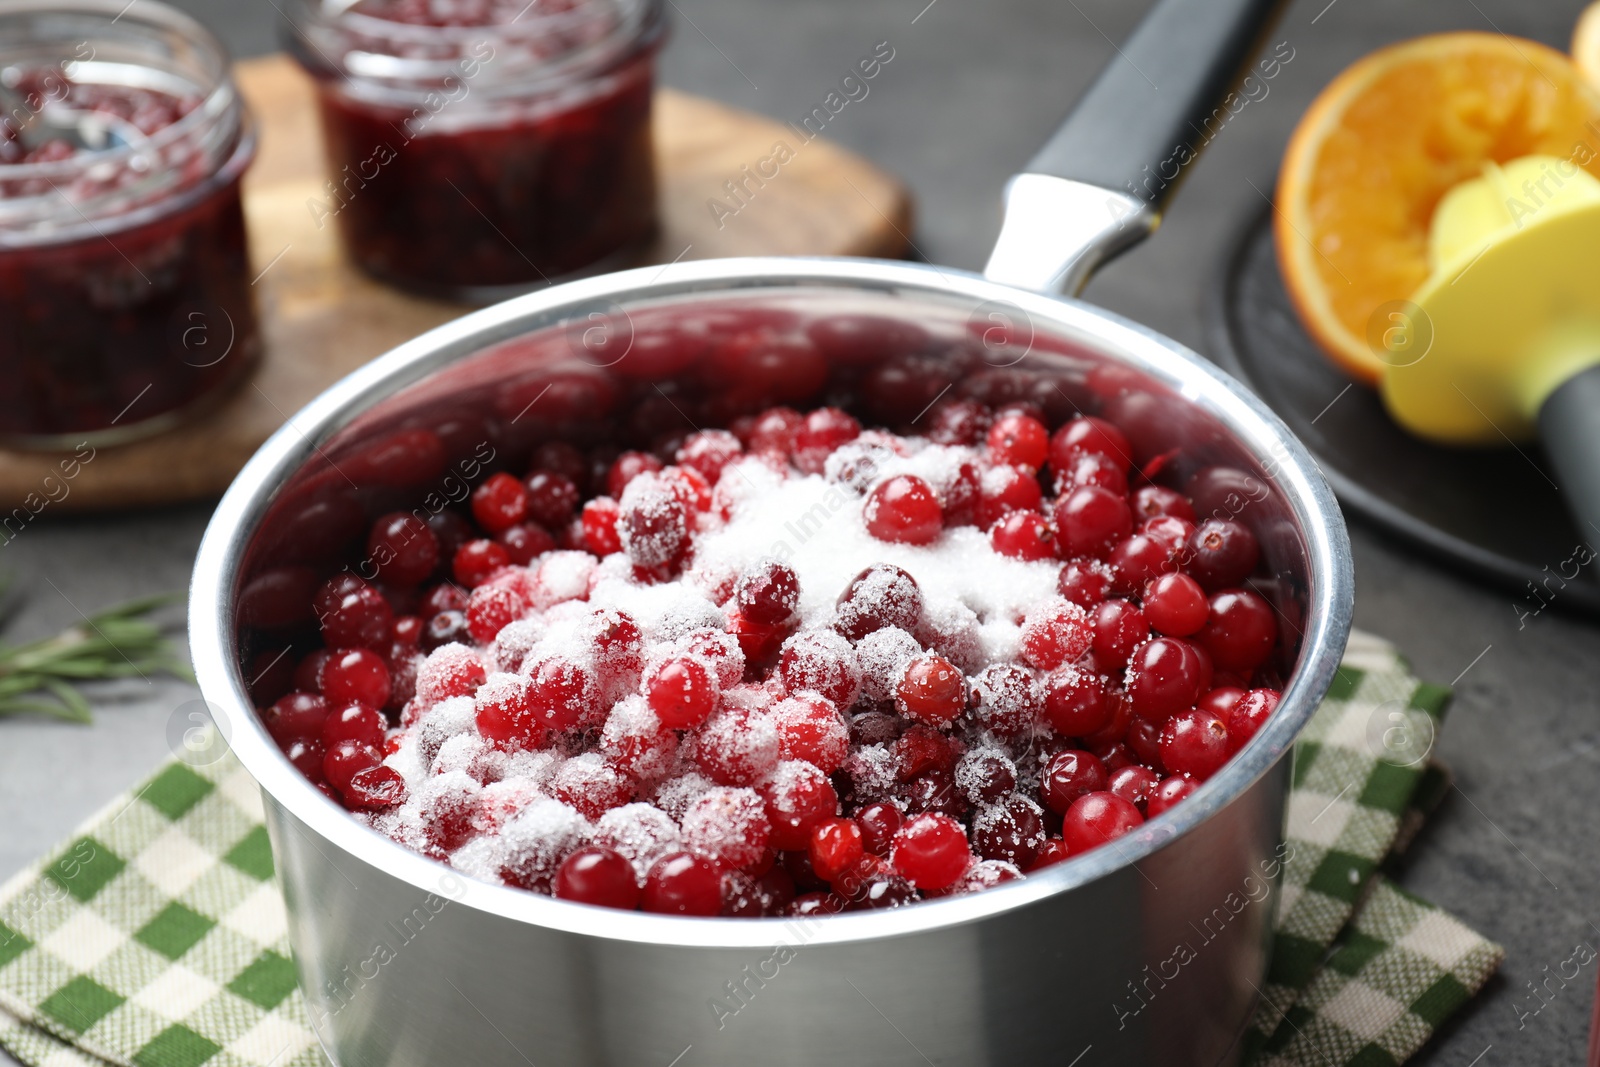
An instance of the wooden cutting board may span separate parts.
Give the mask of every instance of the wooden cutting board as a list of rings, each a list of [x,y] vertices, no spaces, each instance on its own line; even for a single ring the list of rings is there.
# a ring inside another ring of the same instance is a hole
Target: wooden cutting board
[[[150,505],[219,495],[263,440],[331,382],[400,343],[471,309],[412,296],[374,283],[345,262],[332,226],[319,230],[305,204],[322,188],[322,159],[310,81],[286,56],[272,56],[238,63],[236,77],[260,124],[260,155],[244,181],[245,199],[266,355],[256,373],[210,414],[160,436],[114,448],[101,448],[61,490],[62,455],[0,450],[0,510],[87,511]],[[904,185],[853,154],[820,139],[806,144],[740,212],[719,222],[707,205],[742,168],[770,155],[777,141],[799,148],[794,131],[776,121],[668,89],[656,93],[654,117],[662,220],[661,238],[642,263],[759,254],[902,256],[908,244],[912,204]]]

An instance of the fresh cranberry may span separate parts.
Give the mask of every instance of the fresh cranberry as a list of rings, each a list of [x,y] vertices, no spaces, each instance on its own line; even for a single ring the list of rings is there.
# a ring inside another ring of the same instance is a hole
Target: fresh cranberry
[[[1025,663],[1042,670],[1052,670],[1066,663],[1072,663],[1090,649],[1093,638],[1093,627],[1083,609],[1061,598],[1053,598],[1027,614],[1021,633],[1021,658]]]
[[[664,855],[653,864],[646,878],[641,901],[644,912],[701,916],[715,916],[721,909],[721,872],[714,862],[680,851]]]
[[[1052,487],[1059,496],[1081,486],[1093,486],[1107,490],[1120,496],[1126,496],[1128,489],[1126,469],[1120,462],[1098,453],[1075,453],[1068,461],[1065,467],[1052,469]]]
[[[1092,416],[1079,416],[1060,427],[1051,438],[1049,452],[1052,466],[1063,466],[1066,459],[1076,452],[1087,452],[1101,454],[1118,461],[1125,466],[1131,465],[1131,450],[1126,437],[1118,427],[1111,422]]]
[[[927,773],[910,781],[900,793],[904,800],[909,813],[931,812],[961,818],[968,812],[970,805],[960,790],[955,787],[952,774],[942,767],[931,770]]]
[[[521,591],[496,582],[483,584],[472,591],[465,613],[470,634],[480,643],[487,644],[509,623],[522,617],[528,609],[528,603]]]
[[[1105,599],[1111,588],[1112,576],[1110,569],[1101,561],[1080,559],[1068,562],[1063,566],[1058,579],[1058,592],[1064,598],[1087,611],[1094,608]]]
[[[342,741],[357,741],[376,746],[383,745],[386,724],[382,713],[373,707],[358,703],[352,703],[337,709],[328,715],[323,723],[321,735],[326,748],[331,749]]]
[[[1002,751],[994,749],[977,749],[963,754],[957,764],[953,777],[954,784],[972,805],[994,804],[1009,795],[1016,785],[1016,766]]]
[[[1149,627],[1143,612],[1136,606],[1124,600],[1108,600],[1097,606],[1091,618],[1093,634],[1092,645],[1096,664],[1106,671],[1119,670],[1126,665],[1136,649],[1149,637]]]
[[[1104,684],[1098,675],[1068,666],[1053,673],[1045,682],[1045,718],[1055,732],[1062,737],[1085,737],[1096,733],[1111,722],[1114,710],[1106,695]]]
[[[1160,741],[1163,724],[1135,715],[1131,720],[1124,739],[1124,744],[1138,763],[1149,767],[1163,774],[1167,772],[1161,757]]]
[[[778,732],[780,757],[787,760],[804,760],[828,774],[842,766],[849,749],[849,730],[833,702],[812,692],[801,692],[778,703],[772,711]]]
[[[599,846],[587,846],[572,853],[563,860],[557,871],[553,887],[553,896],[578,903],[629,910],[637,909],[642,895],[632,864],[624,857],[612,849]]]
[[[382,764],[357,771],[343,791],[342,798],[346,807],[355,810],[375,810],[394,806],[403,802],[406,797],[406,788],[404,779],[399,772]]]
[[[1112,550],[1108,560],[1113,576],[1113,590],[1119,594],[1130,595],[1138,592],[1161,575],[1177,568],[1170,547],[1161,540],[1139,532],[1119,542]]]
[[[1233,706],[1226,718],[1228,734],[1234,751],[1243,748],[1272,714],[1280,701],[1280,694],[1275,690],[1262,688],[1248,691]]]
[[[461,515],[453,511],[446,510],[429,515],[426,522],[438,542],[440,560],[452,560],[459,547],[473,538],[476,532],[470,522]]]
[[[436,613],[427,623],[421,642],[422,651],[430,652],[446,644],[453,643],[468,643],[472,639],[465,611],[452,610]]]
[[[457,582],[470,589],[482,584],[488,577],[511,562],[507,549],[495,542],[484,538],[464,543],[457,551],[452,562],[452,571]]]
[[[1164,574],[1148,584],[1142,597],[1143,611],[1150,626],[1159,633],[1169,636],[1182,637],[1197,633],[1205,624],[1209,610],[1205,594],[1198,582],[1184,574]]]
[[[1184,569],[1206,589],[1212,591],[1238,585],[1254,571],[1259,560],[1259,547],[1252,530],[1237,521],[1213,518],[1201,523],[1189,537]]]
[[[324,777],[325,749],[319,738],[295,738],[286,743],[280,742],[280,746],[288,759],[302,775],[314,783],[323,783]]]
[[[891,749],[895,762],[896,775],[900,781],[907,782],[936,770],[947,774],[954,769],[959,753],[956,747],[960,742],[925,724],[914,724],[892,743]]]
[[[544,527],[534,522],[522,522],[506,528],[497,535],[496,540],[506,551],[511,564],[526,566],[537,557],[556,548],[556,541]]]
[[[395,512],[381,517],[374,524],[367,540],[367,552],[382,580],[401,586],[415,586],[427,579],[433,572],[440,559],[438,539],[425,522],[410,513]]]
[[[1149,768],[1136,764],[1123,767],[1112,772],[1107,787],[1108,791],[1132,803],[1143,813],[1146,809],[1147,802],[1158,784],[1158,776]]]
[[[581,515],[581,528],[585,547],[594,555],[601,557],[622,551],[621,541],[617,531],[620,510],[616,501],[609,497],[599,497],[584,503]]]
[[[1264,663],[1271,654],[1277,639],[1277,624],[1272,608],[1262,597],[1248,590],[1230,589],[1213,594],[1209,603],[1209,617],[1197,639],[1210,655],[1215,666],[1228,670],[1248,672]]]
[[[972,858],[965,833],[958,821],[943,815],[922,813],[910,819],[895,835],[891,853],[891,860],[895,868],[919,889],[934,890],[946,888],[957,880],[971,864]]]
[[[1180,639],[1161,637],[1149,641],[1137,651],[1129,666],[1128,692],[1135,714],[1158,724],[1193,706],[1205,690],[1210,673],[1199,652],[1193,645]]]
[[[776,657],[788,632],[786,626],[761,623],[739,611],[735,611],[729,614],[728,630],[736,639],[748,666],[758,668],[764,667]]]
[[[620,498],[627,486],[633,479],[641,474],[659,472],[663,466],[662,461],[650,453],[635,451],[625,451],[611,465],[606,477],[606,489],[611,498]]]
[[[1165,777],[1150,795],[1147,802],[1147,817],[1152,819],[1167,811],[1197,790],[1198,782],[1179,776]]]
[[[977,813],[973,820],[973,851],[983,859],[1009,862],[1023,869],[1029,867],[1047,839],[1042,811],[1033,801],[1021,796],[1011,795]]]
[[[1160,736],[1161,761],[1169,772],[1182,774],[1201,780],[1208,778],[1225,763],[1233,751],[1226,722],[1215,714],[1197,709],[1176,714],[1165,723]]]
[[[1044,516],[1033,512],[1013,511],[996,522],[990,530],[991,545],[996,552],[1002,555],[1027,561],[1045,560],[1054,557],[1054,530]]]
[[[797,576],[791,567],[775,559],[760,561],[752,570],[741,575],[735,586],[734,598],[741,613],[757,622],[770,625],[783,623],[792,616],[798,606],[800,589]]]
[[[863,848],[875,856],[887,856],[892,846],[894,836],[901,827],[903,819],[900,810],[891,804],[879,802],[869,805],[856,812],[854,818],[861,831]]]
[[[271,705],[263,714],[263,720],[271,736],[282,746],[298,739],[320,738],[324,722],[332,709],[326,698],[318,693],[297,690],[282,697]]]
[[[1201,697],[1196,706],[1200,709],[1209,712],[1227,720],[1234,708],[1245,694],[1245,690],[1236,686],[1221,686],[1210,690]]]
[[[322,668],[321,675],[322,693],[334,707],[352,703],[361,703],[376,708],[382,708],[388,703],[391,683],[387,666],[378,654],[367,649],[350,649],[335,652]]]
[[[313,602],[313,608],[319,622],[324,642],[329,648],[379,648],[387,643],[393,616],[391,607],[378,590],[358,577],[347,573],[334,576],[318,590]]]
[[[459,611],[465,608],[468,595],[458,586],[450,582],[442,582],[428,589],[416,606],[416,613],[425,620],[442,611]]]
[[[834,628],[851,641],[858,641],[868,634],[886,627],[897,627],[909,632],[915,629],[921,618],[923,603],[920,590],[914,578],[901,568],[885,563],[874,563],[855,577],[840,597],[836,606]]]
[[[964,676],[948,660],[934,653],[925,653],[910,661],[895,689],[895,706],[903,716],[936,727],[948,726],[967,705],[967,688]]]
[[[1024,666],[1000,663],[987,666],[971,679],[968,713],[971,722],[1001,738],[1016,739],[1031,733],[1043,709],[1043,696],[1033,675]]]
[[[695,659],[682,657],[664,661],[647,675],[643,682],[643,691],[650,706],[665,726],[676,729],[692,728],[701,724],[715,707],[718,690],[716,680],[704,664]]]
[[[1019,511],[1036,512],[1041,508],[1042,492],[1037,478],[1029,471],[1011,466],[1001,465],[988,468],[979,477],[974,519],[979,527],[988,528],[1010,513]]]
[[[1188,540],[1194,530],[1194,525],[1185,519],[1169,515],[1159,515],[1144,520],[1137,528],[1138,532],[1159,542],[1166,547],[1171,555],[1175,565],[1181,565],[1186,558]]]
[[[753,420],[745,444],[751,453],[765,453],[787,458],[795,447],[795,435],[805,421],[800,413],[790,408],[776,407],[764,411]]]
[[[523,484],[526,494],[528,516],[549,528],[561,527],[573,516],[579,500],[579,491],[572,478],[557,471],[545,469],[536,469],[530,473]]]
[[[1062,838],[1071,854],[1076,855],[1119,838],[1142,824],[1144,819],[1134,804],[1121,797],[1107,791],[1097,791],[1080,796],[1063,815]]]
[[[913,475],[899,475],[885,480],[872,490],[863,506],[863,516],[868,533],[884,542],[926,545],[937,539],[943,528],[943,514],[937,497],[926,481]]]
[[[382,754],[376,746],[361,741],[345,740],[326,748],[326,754],[323,761],[323,778],[343,795],[349,788],[352,778],[359,772],[378,766],[382,760]]]
[[[475,722],[479,735],[503,747],[522,748],[532,747],[538,726],[533,717],[526,679],[517,675],[498,674],[478,688],[475,697]]]
[[[1099,746],[1106,746],[1123,741],[1131,725],[1136,719],[1125,690],[1118,688],[1108,688],[1106,695],[1106,705],[1111,709],[1110,718],[1104,727],[1090,734],[1084,735],[1081,740],[1085,748],[1093,749]]]
[[[677,464],[695,469],[710,483],[715,484],[726,466],[742,455],[743,447],[736,436],[725,430],[713,429],[700,431],[691,435],[678,450],[674,458]]]
[[[808,690],[818,693],[837,707],[847,708],[856,700],[861,680],[859,663],[854,650],[843,637],[832,631],[801,631],[789,638],[783,645],[778,665],[778,673],[787,688],[793,692]]]
[[[839,815],[839,801],[837,793],[827,775],[810,763],[790,762],[779,765],[778,771],[761,783],[759,790],[765,800],[773,847],[786,851],[807,848],[811,829],[824,820]]]
[[[1160,516],[1173,516],[1193,523],[1196,517],[1192,504],[1183,494],[1166,487],[1154,485],[1141,486],[1133,495],[1133,510],[1136,520],[1144,520]]]
[[[392,641],[390,658],[393,658],[394,645],[409,649],[416,649],[420,644],[425,625],[423,620],[414,614],[396,617],[391,627],[391,635]]]
[[[984,405],[970,400],[944,399],[936,403],[927,418],[927,437],[936,444],[951,446],[956,445],[974,446],[984,437],[991,422],[991,413]]]
[[[992,460],[997,463],[1038,469],[1044,465],[1049,449],[1049,434],[1045,426],[1035,419],[1023,414],[1008,414],[995,421],[988,431],[986,442]]]
[[[636,565],[649,568],[674,564],[688,550],[690,538],[689,508],[678,493],[674,492],[663,475],[636,478],[620,502],[616,530],[622,548]]]
[[[542,724],[552,729],[563,730],[582,725],[593,716],[598,698],[598,681],[591,667],[557,654],[545,654],[524,663],[523,671],[528,675],[529,700],[535,716]]]
[[[472,513],[479,526],[494,535],[528,517],[528,493],[519,480],[506,472],[496,472],[475,489],[471,496]]]
[[[794,463],[803,473],[820,474],[827,458],[835,449],[859,436],[861,431],[860,422],[840,409],[824,407],[810,412],[794,433]]]
[[[1085,751],[1068,749],[1057,753],[1044,764],[1040,779],[1040,795],[1046,806],[1059,814],[1064,814],[1081,795],[1107,789],[1107,771],[1099,759]]]
[[[1038,850],[1031,865],[1026,870],[1027,874],[1064,861],[1070,855],[1064,842],[1059,838],[1053,838],[1046,839],[1045,844]]]
[[[813,869],[819,877],[831,883],[838,881],[841,876],[855,868],[863,858],[864,852],[862,829],[853,819],[834,818],[823,821],[812,829],[808,847],[808,853]]]
[[[561,440],[552,440],[539,445],[530,457],[529,471],[548,470],[564,477],[575,485],[584,485],[591,466],[585,456],[576,446]]]
[[[1124,496],[1096,486],[1082,486],[1059,498],[1054,506],[1053,517],[1057,533],[1057,552],[1064,560],[1085,556],[1104,558],[1111,548],[1131,533],[1132,521],[1127,501]]]
[[[811,892],[797,896],[788,907],[786,914],[793,917],[815,917],[821,915],[836,914],[844,909],[844,901],[829,892]]]

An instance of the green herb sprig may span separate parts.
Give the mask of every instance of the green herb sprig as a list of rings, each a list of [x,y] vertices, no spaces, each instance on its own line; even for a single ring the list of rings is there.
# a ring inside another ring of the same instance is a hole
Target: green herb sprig
[[[104,610],[50,638],[18,646],[0,645],[0,716],[38,714],[83,724],[92,721],[90,704],[75,686],[83,682],[165,674],[193,681],[189,668],[176,657],[163,627],[148,617],[153,610],[174,600],[171,594],[135,599]]]

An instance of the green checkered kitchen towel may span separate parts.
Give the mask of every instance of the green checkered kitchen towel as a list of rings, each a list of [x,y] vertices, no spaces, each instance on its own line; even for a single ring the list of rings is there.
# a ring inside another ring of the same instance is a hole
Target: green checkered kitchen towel
[[[256,785],[229,754],[201,767],[176,762],[90,820],[73,841],[0,887],[0,1046],[31,1067],[327,1067],[296,988]],[[1408,814],[1448,692],[1417,681],[1391,645],[1357,634],[1332,691],[1299,744],[1287,832],[1295,850],[1284,868],[1278,944],[1257,1021],[1247,1036],[1245,1062],[1264,1067],[1396,1064],[1413,1054],[1440,1022],[1475,993],[1500,961],[1502,951],[1451,917],[1389,884],[1376,872]]]

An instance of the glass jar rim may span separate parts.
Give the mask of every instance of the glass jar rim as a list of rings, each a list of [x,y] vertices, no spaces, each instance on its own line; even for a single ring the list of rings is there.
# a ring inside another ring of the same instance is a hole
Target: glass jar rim
[[[231,110],[236,112],[243,108],[229,73],[230,57],[223,43],[195,18],[158,0],[138,0],[134,5],[118,0],[70,0],[66,4],[45,0],[0,0],[0,22],[9,17],[38,14],[56,18],[107,16],[107,27],[125,19],[146,24],[153,28],[179,33],[215,63],[214,84],[204,90],[201,104],[175,122],[147,136],[142,142],[50,162],[3,165],[0,174],[8,181],[69,179],[91,167],[123,164],[139,156],[157,153],[197,134]],[[73,68],[82,61],[65,62],[61,70],[70,80]]]

